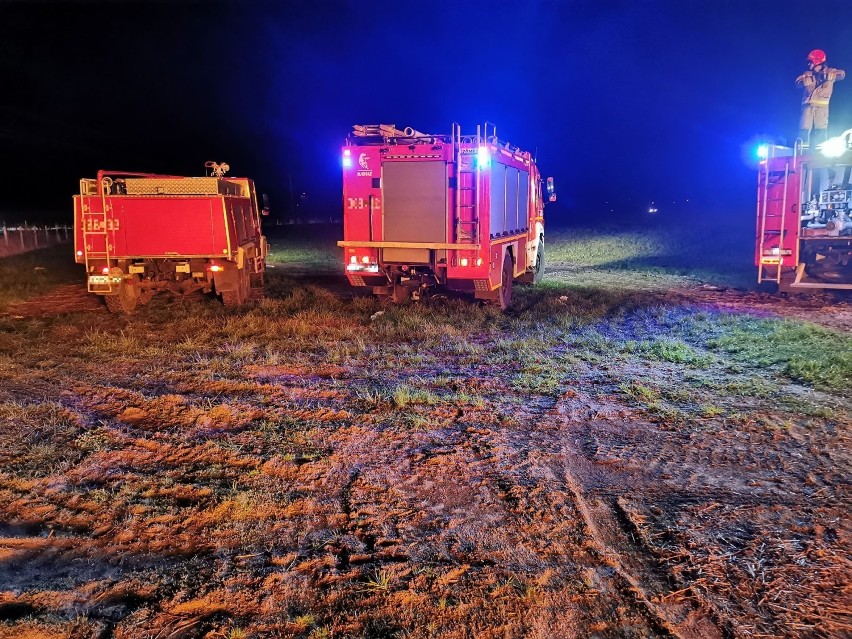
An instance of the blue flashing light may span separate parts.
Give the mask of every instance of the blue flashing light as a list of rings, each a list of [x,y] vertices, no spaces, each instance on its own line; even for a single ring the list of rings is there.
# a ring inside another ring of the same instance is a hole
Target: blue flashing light
[[[764,160],[768,158],[769,152],[769,144],[762,144],[757,147],[756,154],[758,159]]]
[[[491,155],[489,149],[483,146],[479,147],[477,157],[478,166],[481,168],[485,168],[489,166],[491,161]]]
[[[345,155],[342,159],[342,164],[344,168],[350,168],[352,165],[352,160],[351,156],[347,155]]]

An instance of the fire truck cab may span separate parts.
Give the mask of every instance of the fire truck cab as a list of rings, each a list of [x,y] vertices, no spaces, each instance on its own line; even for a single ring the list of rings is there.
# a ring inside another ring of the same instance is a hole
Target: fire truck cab
[[[382,125],[356,125],[342,148],[344,224],[344,239],[337,244],[344,249],[344,269],[352,286],[370,287],[375,295],[391,297],[395,303],[418,298],[438,288],[471,294],[507,309],[511,301],[513,280],[537,283],[544,275],[544,204],[556,199],[552,177],[546,181],[546,195],[542,190],[542,179],[531,154],[498,139],[493,125],[478,126],[475,135],[462,135],[460,126],[454,123],[450,134],[425,134],[413,129]]]
[[[783,291],[798,291],[812,289],[852,289],[852,186],[850,182],[852,171],[852,128],[842,135],[828,140],[814,148],[803,150],[800,143],[792,147],[764,145],[758,149],[759,161],[755,263],[758,269],[758,283],[773,282]]]

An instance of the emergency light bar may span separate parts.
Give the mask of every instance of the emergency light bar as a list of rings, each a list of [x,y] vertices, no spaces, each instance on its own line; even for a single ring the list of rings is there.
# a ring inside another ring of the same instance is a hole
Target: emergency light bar
[[[481,169],[489,166],[491,161],[491,155],[489,150],[486,146],[482,146],[478,148],[477,159],[478,165]]]

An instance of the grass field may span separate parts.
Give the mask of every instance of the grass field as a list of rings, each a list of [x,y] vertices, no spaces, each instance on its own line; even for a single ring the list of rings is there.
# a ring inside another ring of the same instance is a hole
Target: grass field
[[[110,316],[99,305],[63,307],[78,272],[61,248],[0,262],[0,451],[0,637],[226,638],[295,637],[843,637],[852,632],[849,608],[849,440],[852,358],[848,303],[829,296],[799,301],[753,293],[750,235],[710,250],[713,237],[699,227],[681,231],[660,228],[609,233],[573,230],[548,234],[548,277],[540,287],[519,287],[509,313],[456,298],[395,307],[349,289],[340,274],[333,230],[307,237],[273,235],[266,297],[242,309],[224,308],[215,298],[158,298],[131,317]]]

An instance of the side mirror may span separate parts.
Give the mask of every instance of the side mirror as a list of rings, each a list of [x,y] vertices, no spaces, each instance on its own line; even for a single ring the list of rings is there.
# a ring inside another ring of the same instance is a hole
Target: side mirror
[[[263,216],[267,216],[270,214],[269,199],[268,194],[262,194],[262,208],[261,213]]]
[[[546,189],[548,196],[548,202],[555,202],[557,199],[555,188],[554,179],[553,177],[548,177],[546,181]]]

